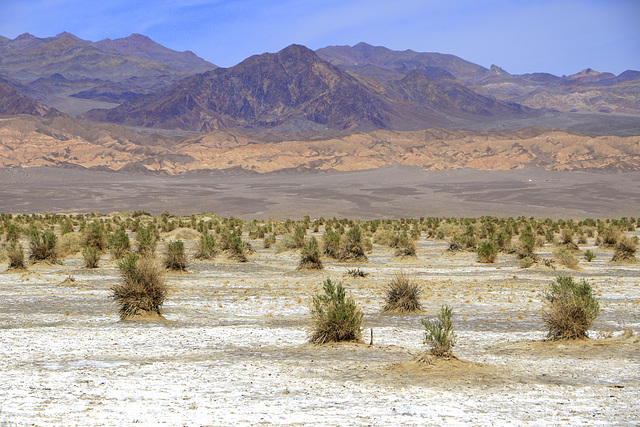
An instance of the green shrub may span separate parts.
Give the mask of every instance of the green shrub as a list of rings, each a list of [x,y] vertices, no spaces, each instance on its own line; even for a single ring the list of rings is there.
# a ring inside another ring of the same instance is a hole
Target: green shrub
[[[239,262],[247,262],[246,249],[245,243],[241,240],[241,231],[235,230],[230,233],[227,229],[223,229],[221,232],[219,243],[220,248],[225,251],[228,257]]]
[[[498,251],[505,251],[512,246],[512,236],[504,231],[500,231],[491,235],[491,240],[495,246]]]
[[[119,259],[125,256],[130,250],[130,240],[125,230],[117,230],[109,236],[108,244],[112,251],[112,259]]]
[[[591,262],[592,260],[596,258],[596,257],[595,253],[590,250],[586,250],[584,254],[584,257],[587,262]]]
[[[521,234],[519,238],[519,242],[517,251],[517,255],[519,259],[526,258],[530,258],[535,261],[537,259],[537,255],[534,253],[535,243],[535,236],[530,232],[526,232]]]
[[[586,337],[586,333],[596,320],[599,313],[599,305],[593,294],[590,284],[585,280],[578,284],[574,282],[572,276],[558,276],[555,282],[551,284],[549,291],[545,296],[548,305],[543,314],[545,324],[548,329],[548,337],[555,340],[560,339],[573,339]]]
[[[164,262],[165,267],[170,270],[183,271],[187,270],[187,258],[184,247],[184,243],[179,240],[167,243],[166,252]]]
[[[453,312],[452,308],[444,305],[438,315],[436,320],[430,321],[423,318],[422,323],[425,328],[424,344],[431,346],[431,354],[437,357],[448,358],[453,357],[452,350],[456,341],[456,337],[454,332],[452,320]]]
[[[211,259],[216,256],[218,251],[216,247],[216,239],[214,235],[207,232],[201,234],[197,245],[195,257],[198,259]]]
[[[151,227],[140,226],[136,232],[136,237],[138,253],[142,256],[151,256],[154,254],[157,242],[156,236],[151,229]]]
[[[57,255],[56,248],[57,238],[53,231],[47,229],[41,232],[36,228],[32,226],[32,227],[28,229],[27,233],[29,237],[29,244],[31,253],[30,258],[36,261],[42,261],[57,262]]]
[[[323,284],[324,294],[314,295],[312,304],[311,312],[315,325],[310,338],[311,343],[322,344],[330,342],[351,341],[359,341],[361,338],[361,329],[363,314],[351,297],[347,298],[343,287],[341,283],[333,284],[329,278]]]
[[[312,236],[307,243],[303,248],[301,252],[301,258],[297,269],[319,270],[323,269],[322,260],[321,262],[319,246],[316,238]]]
[[[85,268],[98,268],[99,264],[101,253],[102,252],[93,246],[85,246],[82,252],[85,263]]]
[[[611,261],[615,262],[633,262],[637,261],[635,254],[637,250],[638,245],[636,240],[627,236],[623,236],[625,237],[620,238],[618,242],[615,247],[615,251]]]
[[[25,269],[24,261],[25,259],[24,252],[21,245],[17,241],[12,240],[7,247],[7,254],[9,261],[9,269]]]
[[[160,309],[166,298],[167,290],[162,271],[153,258],[145,257],[140,258],[134,253],[129,253],[117,263],[121,276],[121,282],[112,287],[112,298],[119,306],[120,319],[125,319],[145,312],[160,314]]]
[[[5,232],[6,240],[10,242],[11,241],[18,241],[23,231],[21,228],[14,224],[10,223],[8,224],[7,224],[5,228]]]
[[[406,313],[410,313],[422,311],[422,306],[420,302],[421,289],[418,284],[410,280],[409,276],[403,272],[397,272],[387,287],[386,294],[386,303],[381,312]]]
[[[478,244],[477,253],[478,257],[478,261],[482,263],[492,263],[496,262],[498,250],[494,244],[490,241],[483,241]]]

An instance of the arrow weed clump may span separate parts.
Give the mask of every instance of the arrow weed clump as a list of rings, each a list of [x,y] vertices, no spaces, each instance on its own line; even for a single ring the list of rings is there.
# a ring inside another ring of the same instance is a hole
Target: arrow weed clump
[[[207,232],[202,233],[198,242],[195,257],[198,259],[210,259],[214,258],[217,254],[216,239],[214,235]]]
[[[35,227],[33,226],[28,229],[27,234],[29,237],[29,243],[31,252],[30,259],[37,261],[48,261],[53,263],[57,262],[57,257],[56,248],[57,238],[53,231],[49,229],[47,229],[41,232]]]
[[[314,295],[312,303],[311,312],[315,322],[315,326],[310,338],[311,343],[322,344],[330,342],[351,341],[359,341],[361,338],[361,329],[363,314],[351,297],[347,298],[342,284],[339,281],[335,286],[329,278],[323,284],[323,294]]]
[[[82,253],[85,263],[85,268],[97,268],[99,265],[99,263],[101,252],[100,250],[93,246],[88,246],[88,245],[83,248]]]
[[[638,243],[635,239],[627,236],[621,238],[616,245],[614,254],[612,258],[612,262],[633,262],[637,261],[635,254],[637,250]]]
[[[361,230],[358,225],[354,225],[345,235],[345,237],[342,242],[339,252],[338,259],[345,262],[351,261],[366,262],[368,259],[365,253],[365,249]]]
[[[437,317],[437,320],[422,320],[422,323],[425,328],[425,332],[424,343],[431,346],[431,354],[436,357],[445,358],[449,358],[454,357],[451,349],[455,345],[456,337],[453,328],[452,318],[453,314],[452,308],[444,305]]]
[[[25,269],[24,260],[25,259],[24,252],[21,245],[15,240],[10,242],[7,248],[7,254],[9,261],[9,269]]]
[[[596,257],[595,253],[590,250],[586,250],[584,254],[584,257],[587,262],[591,262],[592,260],[596,258]]]
[[[135,253],[129,253],[117,264],[121,275],[121,282],[112,287],[112,299],[120,306],[119,311],[122,320],[139,314],[148,313],[160,314],[160,309],[167,295],[167,287],[164,281],[163,272],[154,259],[146,257],[139,258]]]
[[[386,293],[386,303],[381,312],[408,313],[422,311],[422,306],[419,300],[421,292],[420,286],[416,283],[410,280],[409,276],[403,272],[396,272],[395,276],[388,285]]]
[[[572,269],[576,269],[578,266],[578,260],[574,255],[572,250],[566,249],[565,247],[561,247],[555,252],[555,256],[561,264]]]
[[[109,236],[108,243],[112,251],[112,259],[120,259],[126,255],[130,250],[130,240],[125,230],[118,230]]]
[[[105,251],[107,244],[107,237],[106,232],[104,227],[100,222],[94,221],[87,226],[84,233],[84,242],[85,246],[93,247],[101,251]]]
[[[555,282],[551,284],[549,291],[545,296],[548,306],[543,315],[544,322],[548,329],[548,336],[551,340],[585,338],[587,330],[593,325],[599,313],[599,304],[594,295],[590,284],[585,280],[576,284],[571,276],[558,276]]]
[[[187,267],[187,258],[184,247],[184,243],[180,240],[167,243],[167,248],[164,263],[165,267],[170,270],[182,271],[186,271]]]
[[[323,269],[322,260],[321,262],[319,246],[316,238],[312,236],[307,243],[301,251],[301,258],[297,269],[319,270]]]
[[[141,225],[136,231],[136,237],[138,253],[142,256],[153,256],[157,242],[157,238],[151,228],[151,226],[147,228]]]
[[[495,244],[491,241],[486,240],[479,243],[477,249],[478,261],[481,263],[492,263],[496,262],[498,250]]]

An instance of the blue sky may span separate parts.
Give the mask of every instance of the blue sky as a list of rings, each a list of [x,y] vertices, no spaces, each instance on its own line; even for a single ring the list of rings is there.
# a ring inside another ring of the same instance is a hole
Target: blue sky
[[[450,53],[486,67],[495,64],[514,74],[543,71],[558,75],[574,73],[588,67],[617,74],[628,69],[640,70],[640,0],[545,0],[531,1],[509,0],[238,0],[0,0],[0,35],[11,38],[27,32],[39,37],[47,37],[66,31],[88,40],[115,39],[135,33],[144,34],[163,45],[179,51],[188,50],[220,66],[231,66],[254,54],[277,51],[295,42],[316,49],[330,45],[353,45],[361,41],[398,50],[411,49],[416,51]]]

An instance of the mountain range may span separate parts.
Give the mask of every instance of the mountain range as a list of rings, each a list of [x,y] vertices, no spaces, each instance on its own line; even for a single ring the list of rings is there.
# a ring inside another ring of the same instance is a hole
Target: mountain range
[[[16,117],[0,120],[3,143],[12,153],[0,153],[1,166],[43,165],[85,167],[112,170],[153,170],[176,174],[200,169],[225,169],[232,167],[261,172],[288,169],[339,169],[386,164],[390,161],[436,169],[456,167],[454,158],[467,167],[502,168],[536,164],[551,168],[624,170],[638,168],[637,139],[595,140],[596,135],[640,135],[640,71],[628,70],[619,75],[587,69],[565,77],[546,73],[512,74],[493,64],[489,69],[449,54],[391,50],[362,43],[352,46],[332,46],[313,51],[302,45],[291,45],[276,53],[255,54],[233,67],[221,68],[190,53],[170,50],[139,34],[116,40],[87,41],[65,32],[53,37],[39,38],[26,33],[13,39],[0,37],[0,115]],[[538,134],[562,136],[555,145],[566,156],[558,159],[552,152],[553,143],[538,141],[526,149],[527,155],[517,155],[522,139],[501,136],[478,152],[469,146],[457,154],[446,148],[440,159],[432,147],[461,146],[429,137],[426,145],[416,144],[423,129],[438,128],[432,135],[444,135],[458,129],[456,138],[472,141],[490,139],[485,130],[536,129],[542,126],[553,127]],[[28,155],[19,148],[27,141],[44,146]],[[588,155],[575,146],[576,140],[590,147]],[[308,149],[322,139],[321,151]],[[224,150],[234,151],[234,160],[227,159]],[[68,151],[72,140],[80,153]],[[507,149],[504,140],[520,144]],[[575,131],[586,132],[589,136],[576,135]],[[360,163],[350,163],[349,155]],[[475,155],[483,161],[470,161]]]

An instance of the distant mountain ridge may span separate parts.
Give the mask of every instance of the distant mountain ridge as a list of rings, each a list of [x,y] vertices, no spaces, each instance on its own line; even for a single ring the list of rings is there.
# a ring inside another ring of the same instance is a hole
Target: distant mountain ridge
[[[136,34],[116,40],[87,41],[65,31],[53,37],[41,38],[25,33],[13,39],[0,38],[0,81],[40,104],[84,119],[160,129],[206,132],[217,129],[232,129],[255,132],[349,132],[378,129],[409,130],[437,127],[472,129],[503,129],[542,124],[555,127],[574,126],[601,134],[609,129],[621,135],[633,134],[640,126],[632,121],[640,115],[640,71],[628,70],[619,75],[587,69],[568,76],[557,76],[547,73],[512,74],[496,64],[486,68],[449,54],[394,50],[362,43],[352,46],[331,46],[313,51],[301,45],[292,45],[278,52],[255,55],[230,68],[220,68],[199,58],[191,52],[177,52],[162,46],[144,35]],[[11,108],[4,108],[5,114],[25,111],[21,103],[13,103]]]
[[[23,93],[41,102],[49,103],[64,97],[74,96],[83,99],[121,103],[136,95],[148,93],[167,86],[184,77],[217,68],[214,64],[205,61],[191,52],[177,52],[157,44],[147,37],[137,34],[114,40],[107,39],[97,42],[86,41],[70,33],[63,32],[53,37],[39,38],[27,33],[21,35],[12,40],[5,38],[0,39],[0,75],[13,79],[28,88]]]
[[[520,115],[534,112],[514,104],[505,104],[475,93],[453,82],[439,83],[420,73],[399,81],[396,85],[381,89],[325,61],[307,47],[292,45],[275,54],[255,55],[231,68],[218,69],[184,79],[167,88],[146,96],[136,98],[110,110],[91,110],[82,117],[89,120],[140,126],[205,131],[226,127],[253,130],[276,129],[296,131],[339,129],[414,129],[453,123],[457,119],[472,120],[478,117]]]
[[[427,72],[432,75],[448,73],[453,76],[458,83],[479,94],[491,97],[497,100],[520,104],[529,108],[552,110],[569,113],[614,113],[640,115],[640,71],[628,70],[617,76],[611,73],[595,71],[589,68],[568,76],[557,76],[547,73],[533,73],[518,75],[512,75],[497,65],[493,65],[488,69],[464,60],[456,56],[437,53],[421,53],[410,50],[402,51],[394,51],[384,47],[371,46],[365,43],[360,43],[354,46],[331,46],[317,50],[319,56],[331,63],[363,78],[375,78],[385,86],[391,81],[400,81],[414,71]]]

